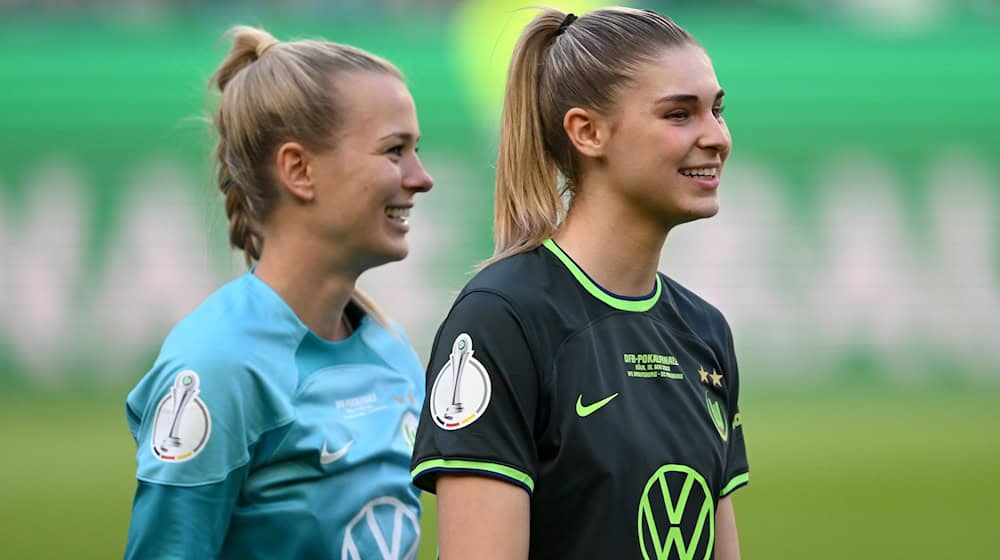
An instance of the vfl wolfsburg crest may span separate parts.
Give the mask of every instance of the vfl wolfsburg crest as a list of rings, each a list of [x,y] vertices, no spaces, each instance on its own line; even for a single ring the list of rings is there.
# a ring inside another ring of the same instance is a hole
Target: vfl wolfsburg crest
[[[710,416],[722,440],[727,442],[729,430],[727,418],[725,413],[721,408],[719,402],[712,400],[707,391],[705,393],[705,401]]]
[[[364,506],[346,526],[342,547],[341,560],[413,560],[416,556],[420,532],[419,522],[416,513],[395,497],[383,496],[372,500]]]
[[[666,560],[676,558],[680,560],[708,560],[712,555],[714,548],[714,535],[715,505],[706,480],[697,471],[685,465],[669,464],[661,467],[650,477],[641,496],[638,511],[638,537],[643,560]]]
[[[200,380],[198,374],[192,370],[185,370],[178,374],[169,393],[158,404],[153,424],[153,432],[151,440],[152,453],[160,460],[167,462],[181,462],[191,459],[203,449],[209,438],[211,427],[211,419],[207,406],[198,396],[200,392]]]
[[[471,337],[463,332],[454,341],[450,357],[439,372],[432,387],[429,405],[431,416],[439,427],[446,430],[454,430],[462,428],[472,423],[482,415],[489,403],[491,395],[491,381],[483,365],[473,357],[474,351]]]

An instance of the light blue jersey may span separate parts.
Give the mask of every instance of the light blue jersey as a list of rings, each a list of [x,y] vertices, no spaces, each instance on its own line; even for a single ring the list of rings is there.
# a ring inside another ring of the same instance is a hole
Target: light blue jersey
[[[418,543],[420,506],[418,491],[410,482],[409,463],[424,390],[423,368],[399,326],[390,332],[352,305],[347,313],[360,320],[350,338],[332,343],[314,335],[272,289],[249,272],[221,288],[171,331],[152,369],[127,397],[128,424],[137,444],[138,483],[125,558],[206,558],[271,559],[326,558],[342,560],[414,559]]]

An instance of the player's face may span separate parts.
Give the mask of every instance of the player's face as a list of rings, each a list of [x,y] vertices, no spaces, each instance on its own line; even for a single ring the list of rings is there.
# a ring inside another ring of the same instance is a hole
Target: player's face
[[[406,257],[408,250],[406,235],[409,230],[408,216],[416,194],[428,191],[434,183],[418,158],[416,146],[420,133],[413,99],[405,85],[395,77],[373,73],[357,73],[338,80],[341,110],[345,120],[338,129],[333,149],[314,160],[313,170],[317,188],[317,208],[321,214],[320,234],[348,257],[348,261],[360,271]]]
[[[644,64],[636,74],[635,83],[620,93],[611,117],[611,129],[606,160],[611,183],[640,219],[645,216],[666,228],[692,220],[715,215],[719,210],[718,189],[722,169],[731,148],[731,137],[721,113],[722,93],[712,65],[706,53],[699,46],[687,45],[666,50],[652,62]]]

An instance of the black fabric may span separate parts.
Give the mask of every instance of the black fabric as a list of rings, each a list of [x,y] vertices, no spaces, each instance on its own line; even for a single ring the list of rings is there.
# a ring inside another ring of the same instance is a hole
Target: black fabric
[[[586,290],[547,247],[502,260],[481,271],[460,294],[438,332],[428,368],[427,394],[414,450],[415,483],[433,493],[437,476],[452,470],[502,478],[532,491],[530,558],[682,558],[682,551],[695,547],[693,558],[705,558],[714,537],[714,511],[721,493],[742,484],[748,469],[742,426],[733,427],[738,410],[739,380],[731,333],[722,313],[688,290],[661,274],[662,292],[655,306],[644,312],[618,310]],[[447,364],[457,336],[469,335],[476,359],[488,373],[493,393],[481,416],[460,429],[443,430],[430,415],[432,388],[438,376],[452,376]],[[496,466],[513,468],[531,478],[526,485]],[[437,460],[438,468],[420,470]],[[600,407],[594,404],[617,394]],[[719,410],[716,423],[710,411]]]

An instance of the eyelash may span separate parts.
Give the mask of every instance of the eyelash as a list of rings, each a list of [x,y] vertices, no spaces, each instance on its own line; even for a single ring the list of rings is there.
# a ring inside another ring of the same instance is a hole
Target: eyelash
[[[689,112],[685,110],[680,110],[671,112],[665,115],[664,118],[669,119],[677,119],[675,120],[685,119],[689,116]],[[713,107],[712,111],[713,115],[717,118],[721,118],[725,110],[725,106],[720,106],[716,107]]]
[[[398,157],[402,157],[405,146],[403,145],[398,145],[389,149],[386,153],[394,155]],[[419,154],[421,148],[417,147],[414,147],[413,152]]]

